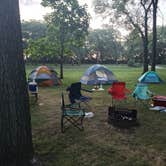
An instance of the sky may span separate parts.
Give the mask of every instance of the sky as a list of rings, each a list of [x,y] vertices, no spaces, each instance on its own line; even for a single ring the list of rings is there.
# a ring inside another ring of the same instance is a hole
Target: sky
[[[43,16],[47,13],[49,12],[49,10],[45,8],[40,5],[41,1],[42,0],[19,0],[20,2],[20,10],[21,20],[29,20],[34,19],[39,20],[43,20]],[[92,7],[92,1],[94,0],[78,0],[81,5],[85,4],[85,2],[88,6],[88,12],[90,13],[91,17],[90,23],[90,27],[94,29],[102,27],[101,26],[103,21],[99,16],[95,15],[95,14]],[[158,24],[161,25],[166,25],[166,0],[159,0],[159,9],[160,9],[158,13]]]
[[[41,1],[42,0],[19,0],[20,2],[20,10],[21,20],[29,20],[31,19],[42,20],[44,15],[49,12],[49,10],[45,8],[40,5]],[[94,30],[96,26],[96,28],[100,27],[102,21],[101,18],[97,18],[97,17],[93,11],[92,6],[92,1],[94,0],[78,0],[81,5],[85,4],[85,2],[88,6],[88,12],[90,13],[91,17],[90,24],[92,28],[93,26]]]

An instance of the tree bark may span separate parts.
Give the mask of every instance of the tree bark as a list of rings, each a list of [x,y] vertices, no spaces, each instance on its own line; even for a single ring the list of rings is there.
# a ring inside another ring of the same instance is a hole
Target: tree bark
[[[149,2],[148,7],[147,5],[148,1],[141,0],[140,2],[142,6],[144,9],[145,14],[144,19],[144,36],[143,40],[144,54],[143,70],[143,74],[144,73],[148,71],[149,59],[148,61],[149,56],[148,43],[149,45],[148,36],[148,14],[150,10],[152,3],[150,0],[150,4]]]
[[[63,65],[64,61],[63,63],[64,59],[64,29],[62,28],[64,28],[62,25],[61,29],[60,34],[61,32],[60,39],[60,47],[61,45],[60,49],[61,47],[60,54],[60,78],[63,79]]]
[[[64,52],[63,54],[64,50],[64,47],[62,43],[61,49],[61,53],[60,58],[61,58],[60,61],[60,78],[63,79],[63,63],[64,57],[63,59],[64,55],[63,56]]]
[[[144,32],[145,30],[144,35],[145,33],[143,41],[144,54],[143,58],[144,56],[143,67],[143,73],[147,72],[148,70],[148,63],[149,65],[148,58],[148,51],[149,53],[148,48],[148,24],[147,26],[148,22],[148,14],[149,13],[145,12],[144,25],[145,25],[144,30]]]
[[[25,69],[24,61],[23,57],[22,40],[20,19],[19,10],[19,5],[18,0],[1,0],[0,3],[0,93],[1,97],[0,108],[0,166],[30,166],[30,161],[33,157],[32,135],[31,132],[31,120],[29,106],[29,102],[27,88]]]
[[[155,65],[156,67],[156,52],[157,38],[157,31],[156,27],[157,21],[157,8],[158,0],[152,0],[153,4],[153,34],[152,49],[152,63],[151,70],[154,71],[156,70]]]

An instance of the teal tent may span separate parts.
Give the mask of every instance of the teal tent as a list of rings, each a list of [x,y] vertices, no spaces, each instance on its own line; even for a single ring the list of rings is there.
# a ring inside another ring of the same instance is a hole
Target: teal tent
[[[137,80],[141,83],[162,83],[163,82],[156,72],[152,71],[147,71],[149,72],[146,72]]]

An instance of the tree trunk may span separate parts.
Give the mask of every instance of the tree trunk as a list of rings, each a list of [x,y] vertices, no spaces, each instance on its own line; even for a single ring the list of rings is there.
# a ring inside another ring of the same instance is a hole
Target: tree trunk
[[[60,78],[63,79],[63,68],[64,54],[64,45],[65,44],[61,43],[61,48],[60,59],[61,57],[60,62]]]
[[[144,51],[143,58],[144,56],[143,69],[143,73],[147,72],[148,70],[148,62],[149,64],[148,59],[148,15],[146,14],[148,14],[146,11],[145,15],[145,19],[144,17],[145,21],[144,19],[145,23],[144,21],[145,27],[144,26],[145,30],[144,35],[145,33],[143,40],[143,45]]]
[[[60,71],[60,79],[63,79],[63,57],[61,56]]]
[[[63,63],[64,59],[64,26],[62,25],[63,26],[59,29],[61,29],[60,32],[60,47],[61,45],[60,49],[61,47],[60,54],[60,78],[63,79],[63,65],[64,61]]]
[[[157,8],[158,0],[152,0],[153,2],[153,34],[152,49],[152,63],[151,70],[153,71],[157,70],[155,69],[156,63],[156,52],[157,38],[156,26],[157,20],[157,16],[156,18],[157,12]]]
[[[29,106],[29,102],[27,88],[25,69],[24,61],[23,56],[22,42],[21,29],[18,0],[1,0],[0,3],[0,93],[1,97],[0,108],[0,166],[30,166],[30,161],[33,157],[32,135],[31,132],[31,120]]]

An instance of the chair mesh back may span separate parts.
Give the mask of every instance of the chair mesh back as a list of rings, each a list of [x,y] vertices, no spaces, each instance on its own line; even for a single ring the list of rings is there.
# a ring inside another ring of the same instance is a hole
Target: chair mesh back
[[[81,83],[79,82],[75,82],[77,83],[72,83],[70,87],[67,88],[67,91],[69,91],[69,98],[71,103],[73,104],[74,103],[76,99],[78,99],[82,96],[81,91]]]
[[[148,88],[147,84],[138,83],[135,90],[134,89],[133,96],[134,96],[140,99],[149,99],[150,97],[147,92],[148,92]]]
[[[29,84],[28,87],[30,91],[35,92],[37,91],[37,85],[33,84]]]
[[[123,97],[121,98],[125,97],[125,82],[115,82],[112,84],[113,96],[114,97]]]
[[[81,96],[81,84],[82,83],[79,82],[71,84],[70,89],[69,91],[71,91],[69,92],[76,96]]]

